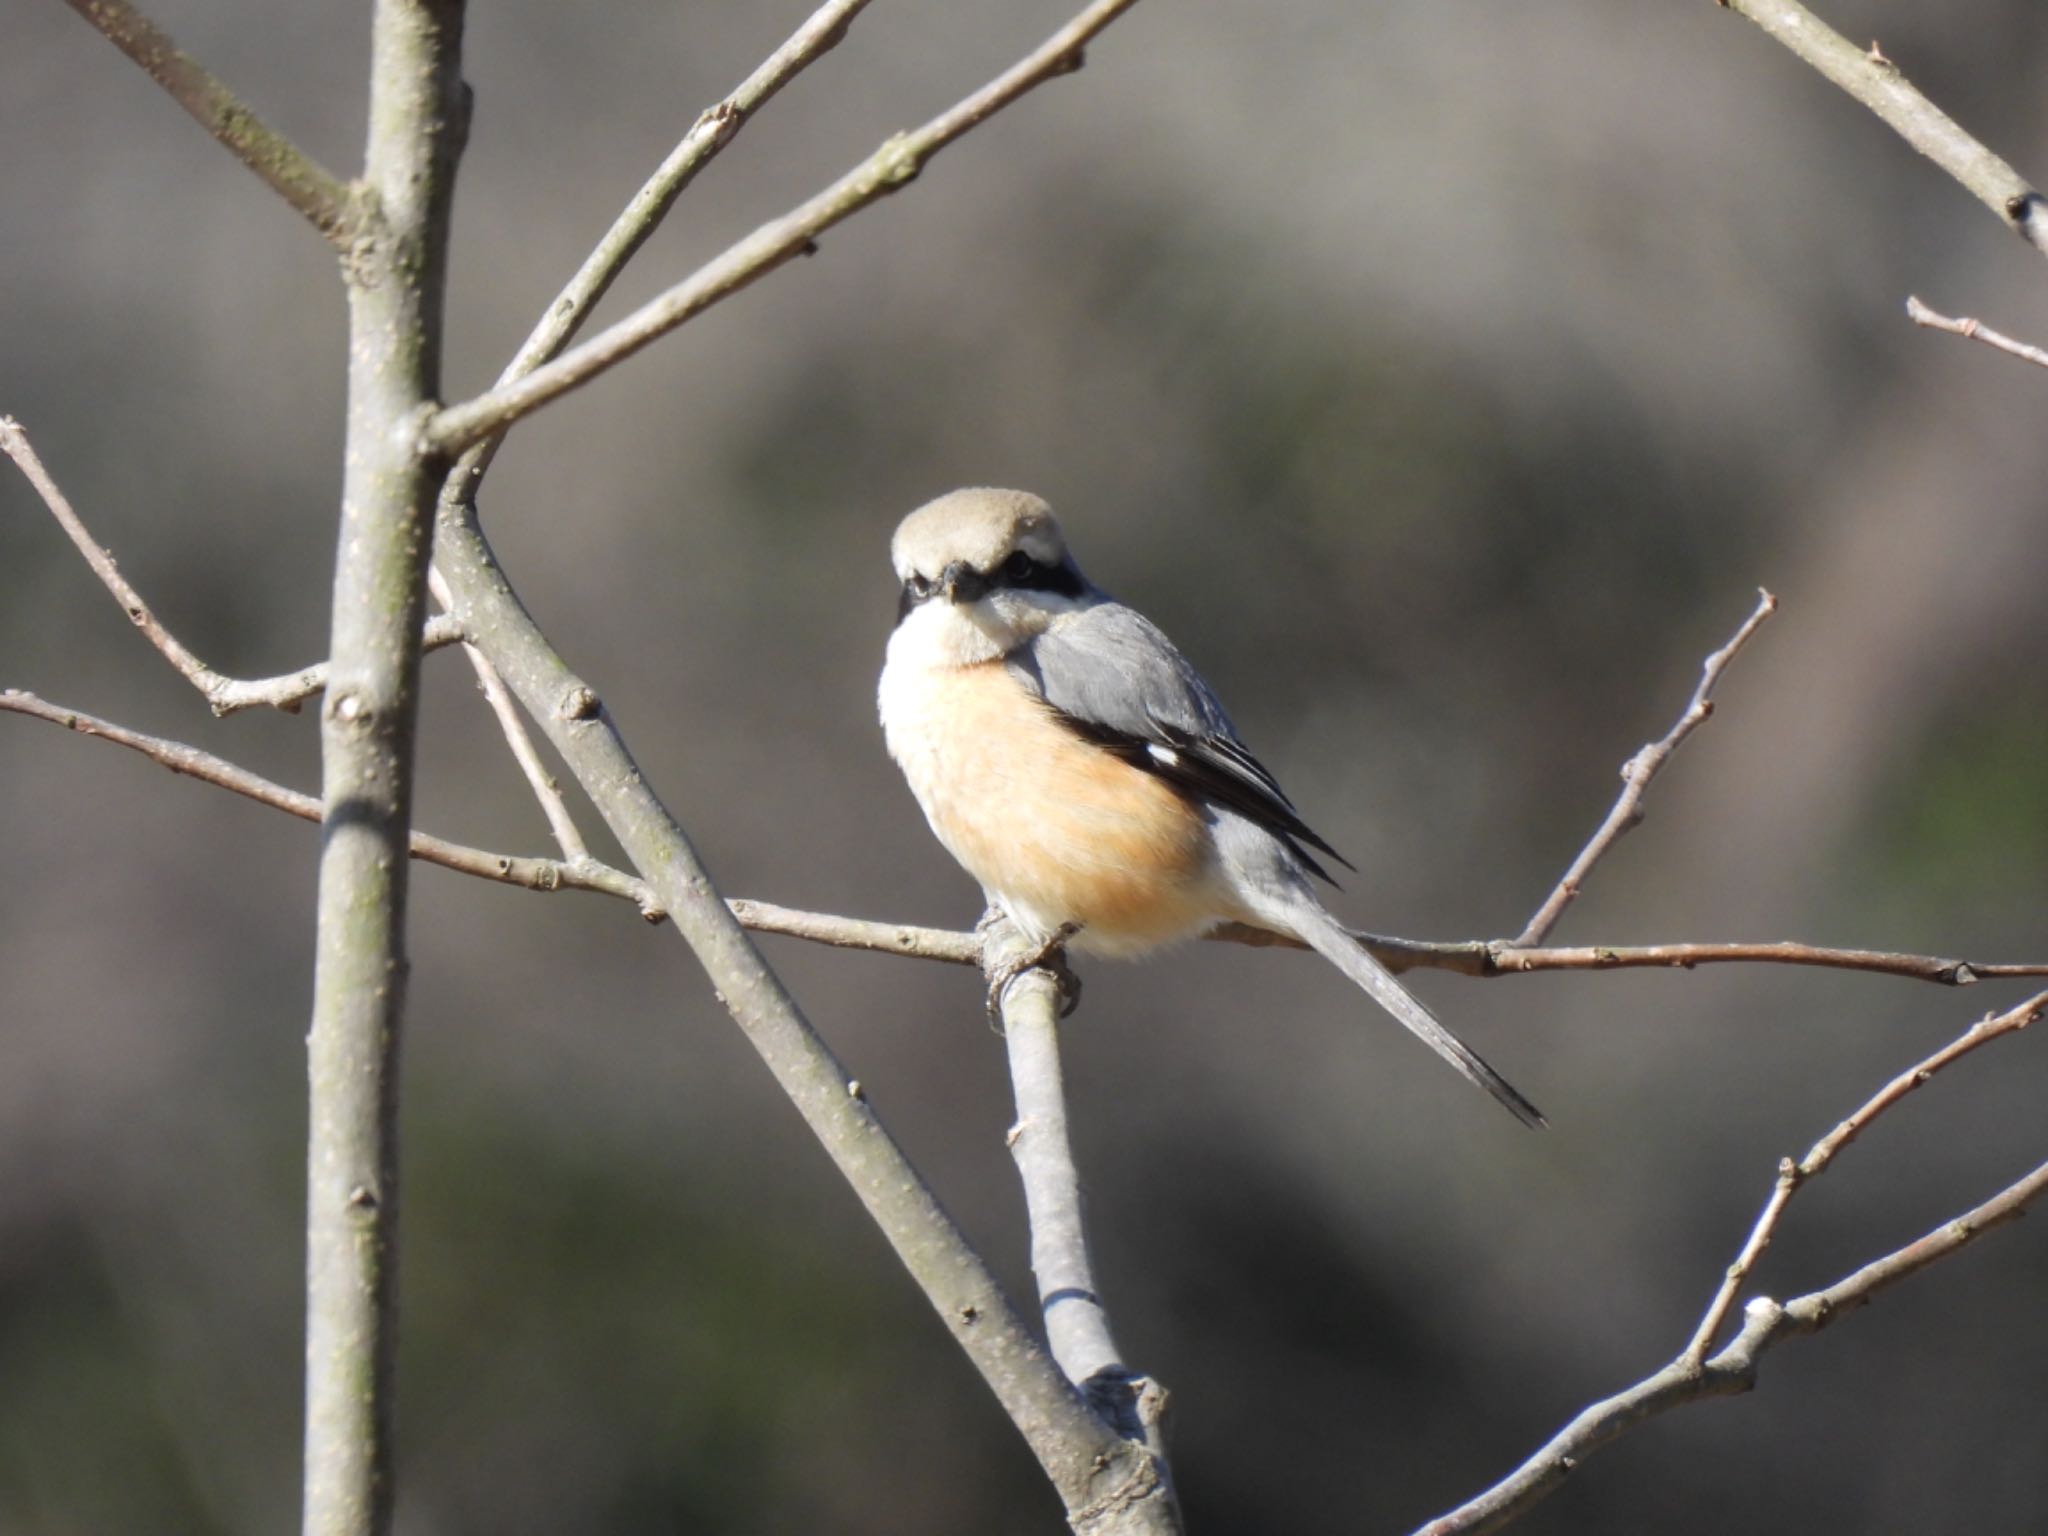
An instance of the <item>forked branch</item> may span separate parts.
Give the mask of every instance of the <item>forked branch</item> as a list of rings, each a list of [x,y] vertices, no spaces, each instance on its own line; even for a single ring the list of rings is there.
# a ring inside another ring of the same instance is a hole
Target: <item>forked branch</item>
[[[2048,1165],[2044,1163],[1978,1205],[1823,1288],[1781,1303],[1762,1295],[1749,1301],[1739,1335],[1718,1353],[1704,1359],[1693,1344],[1661,1370],[1617,1394],[1590,1405],[1508,1477],[1461,1507],[1421,1527],[1415,1536],[1462,1536],[1501,1529],[1551,1492],[1595,1450],[1651,1418],[1691,1402],[1750,1390],[1755,1384],[1762,1355],[1785,1340],[1818,1332],[1899,1282],[1962,1249],[1992,1229],[2018,1218],[2048,1190]],[[1936,1056],[1888,1085],[1814,1150],[1824,1161],[1917,1085],[1917,1075],[1994,1039],[2021,1030],[2048,1010],[2048,993],[2041,993],[1995,1019],[1979,1023]],[[1764,1219],[1774,1225],[1784,1200],[1775,1192]]]
[[[1681,1359],[1702,1363],[1755,1267],[1772,1240],[1794,1193],[1829,1167],[1836,1156],[1883,1114],[1958,1060],[1998,1038],[2028,1028],[2048,1004],[2048,994],[2040,995],[2002,1014],[1988,1016],[1951,1042],[1894,1078],[1797,1160],[1782,1158],[1770,1198],[1745,1244],[1725,1275]]]
[[[15,462],[90,567],[133,623],[168,662],[204,696],[216,715],[226,716],[249,708],[266,707],[292,712],[326,687],[330,665],[324,660],[287,674],[269,678],[239,679],[214,670],[183,645],[121,573],[109,550],[94,538],[38,456],[24,429],[12,417],[0,417],[0,451]],[[431,651],[461,640],[461,629],[451,615],[428,620],[422,631],[422,651]]]
[[[1079,67],[1085,44],[1132,5],[1136,0],[1097,0],[1037,48],[976,92],[916,130],[894,136],[835,183],[784,216],[765,225],[637,311],[567,353],[518,380],[436,413],[425,425],[424,444],[439,453],[459,453],[611,367],[796,256],[813,251],[817,236],[911,181],[945,147],[1039,85]]]

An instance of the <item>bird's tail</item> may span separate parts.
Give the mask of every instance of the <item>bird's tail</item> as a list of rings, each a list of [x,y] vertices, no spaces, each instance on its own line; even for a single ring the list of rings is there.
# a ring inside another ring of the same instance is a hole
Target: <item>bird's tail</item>
[[[1548,1125],[1538,1109],[1440,1022],[1403,985],[1326,911],[1313,902],[1301,904],[1311,909],[1290,911],[1288,926],[1298,938],[1334,964],[1386,1010],[1469,1081],[1488,1092],[1522,1122],[1535,1129]]]

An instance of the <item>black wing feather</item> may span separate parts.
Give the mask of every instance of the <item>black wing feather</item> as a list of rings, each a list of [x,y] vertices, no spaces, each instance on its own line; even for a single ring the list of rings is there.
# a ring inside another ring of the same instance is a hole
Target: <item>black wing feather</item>
[[[1207,684],[1158,628],[1124,605],[1104,601],[1068,617],[1011,658],[1010,666],[1073,730],[1185,792],[1229,808],[1282,839],[1308,870],[1334,886],[1335,881],[1302,844],[1351,869],[1349,862],[1304,822],[1274,777],[1244,745]]]

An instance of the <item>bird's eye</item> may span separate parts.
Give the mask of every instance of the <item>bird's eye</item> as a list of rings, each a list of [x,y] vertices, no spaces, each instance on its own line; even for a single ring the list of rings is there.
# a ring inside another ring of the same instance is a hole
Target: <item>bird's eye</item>
[[[1019,582],[1030,576],[1036,568],[1036,561],[1028,554],[1020,549],[1010,554],[1000,568],[1002,577],[1011,582]]]

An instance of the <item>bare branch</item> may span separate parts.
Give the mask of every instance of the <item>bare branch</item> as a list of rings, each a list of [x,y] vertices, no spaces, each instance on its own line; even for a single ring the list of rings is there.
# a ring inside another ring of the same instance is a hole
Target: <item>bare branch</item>
[[[216,715],[227,716],[249,708],[268,707],[294,714],[305,700],[326,691],[330,667],[325,659],[288,674],[270,678],[237,679],[206,669],[205,679],[190,678],[203,691]],[[421,628],[421,652],[428,653],[462,642],[460,623],[451,615],[443,614],[427,619]]]
[[[986,937],[984,967],[998,998],[1018,1116],[1007,1139],[1024,1187],[1032,1260],[1049,1348],[1063,1373],[1125,1440],[1146,1446],[1153,1466],[1139,1488],[1124,1491],[1121,1530],[1174,1533],[1182,1530],[1161,1430],[1167,1401],[1164,1389],[1127,1366],[1112,1336],[1106,1310],[1098,1294],[1084,1221],[1080,1180],[1070,1141],[1059,1047],[1060,982],[1040,951],[994,910],[980,929]],[[1079,1516],[1069,1516],[1075,1530],[1086,1529]]]
[[[1457,1536],[1497,1530],[1516,1518],[1558,1486],[1593,1451],[1650,1418],[1696,1400],[1748,1391],[1755,1385],[1761,1356],[1783,1340],[1817,1332],[1898,1282],[1961,1249],[1995,1227],[2017,1218],[2048,1190],[2048,1164],[2041,1165],[1979,1205],[1824,1288],[1781,1303],[1759,1296],[1746,1304],[1744,1325],[1735,1339],[1719,1353],[1702,1361],[1689,1349],[1663,1369],[1619,1393],[1587,1407],[1510,1476],[1457,1509],[1421,1527],[1415,1536]],[[2023,1027],[2048,1009],[2048,993],[2042,993],[1997,1019],[1980,1023],[1937,1056],[1950,1060],[1998,1035]],[[1864,1123],[1909,1091],[1895,1080],[1869,1103]],[[1856,1133],[1839,1127],[1837,1147]]]
[[[1793,1299],[1785,1304],[1788,1334],[1805,1334],[1819,1331],[1847,1311],[1866,1305],[1884,1290],[1965,1247],[1990,1230],[2019,1218],[2048,1188],[2048,1163],[2043,1164],[1977,1206],[1937,1227],[1914,1242],[1868,1264],[1826,1288]]]
[[[695,175],[731,141],[748,118],[791,80],[842,40],[850,23],[870,0],[829,0],[726,97],[702,113],[675,148],[635,194],[557,297],[498,377],[497,388],[506,387],[557,355],[581,328],[622,269],[658,227]],[[448,481],[456,494],[473,497],[502,440],[502,429],[469,446]]]
[[[363,182],[369,229],[342,264],[348,299],[348,389],[340,515],[330,616],[329,685],[321,712],[322,812],[308,1062],[303,1536],[386,1536],[394,1507],[400,1191],[399,1081],[407,961],[405,938],[423,623],[435,501],[446,465],[418,451],[416,427],[440,396],[448,241],[456,167],[468,126],[468,95],[460,74],[464,0],[374,0]]]
[[[1761,590],[1756,608],[1727,644],[1707,658],[1702,677],[1685,711],[1664,739],[1644,746],[1621,770],[1625,788],[1600,828],[1512,944],[1519,946],[1539,945],[1578,894],[1588,873],[1622,835],[1642,821],[1641,802],[1651,780],[1680,745],[1712,712],[1711,694],[1723,670],[1776,608],[1777,600],[1770,592]]]
[[[325,690],[329,665],[323,660],[292,673],[269,678],[240,679],[218,672],[199,659],[168,630],[120,572],[110,552],[93,537],[37,455],[24,429],[12,417],[0,417],[0,449],[18,466],[89,565],[132,621],[175,669],[205,697],[216,715],[224,716],[252,707],[270,707],[294,713],[305,699]],[[460,625],[450,616],[429,620],[422,630],[422,651],[432,651],[460,640]]]
[[[1823,948],[1794,943],[1709,944],[1516,950],[1499,940],[1443,944],[1353,932],[1389,969],[1435,968],[1480,978],[1554,970],[1683,969],[1710,963],[1777,963],[1866,971],[1962,987],[1983,980],[2048,976],[2048,964],[1999,964],[1880,951]],[[834,946],[965,966],[982,965],[981,934],[801,910],[747,898],[729,898],[726,906],[745,929]],[[0,691],[0,708],[46,720],[129,747],[173,770],[317,822],[318,802],[198,748],[138,732],[18,690]],[[631,900],[648,920],[658,922],[667,914],[644,881],[583,854],[563,861],[498,853],[414,833],[412,856],[462,873],[540,891],[572,888]],[[1303,948],[1297,941],[1242,925],[1228,925],[1208,937],[1255,947]]]
[[[222,788],[311,823],[321,821],[320,799],[278,784],[204,750],[122,726],[19,690],[0,691],[0,709],[48,721],[84,735],[124,746],[177,773]],[[491,852],[413,830],[410,839],[410,857],[464,874],[535,891],[580,890],[631,900],[651,922],[665,917],[648,886],[632,876],[592,859],[571,862]]]
[[[817,11],[727,97],[700,115],[683,139],[635,195],[554,301],[499,377],[500,386],[514,382],[559,353],[698,172],[734,137],[747,118],[810,64],[837,45],[851,20],[870,0],[832,0]],[[465,648],[516,761],[532,787],[560,847],[572,863],[591,859],[554,778],[541,763],[531,738],[493,665],[480,649]],[[503,437],[498,433],[473,445],[448,475],[443,494],[472,499]],[[452,606],[441,576],[430,572],[430,586],[443,607]]]
[[[1690,969],[1703,964],[1762,963],[1854,970],[1924,980],[1948,986],[1966,986],[1981,980],[2048,976],[2048,963],[1991,963],[1887,951],[1817,946],[1791,941],[1747,943],[1680,943],[1638,946],[1582,946],[1524,949],[1499,941],[1475,945],[1424,946],[1367,937],[1368,948],[1383,944],[1398,958],[1405,956],[1408,964],[1437,965],[1439,953],[1447,963],[1477,950],[1481,964],[1468,970],[1461,962],[1441,967],[1481,976],[1552,970],[1602,970],[1648,968]]]
[[[1718,0],[1722,7],[1743,15],[1877,115],[1921,153],[1929,158],[1999,216],[2004,224],[2044,255],[2048,255],[2048,202],[2005,161],[1967,133],[1906,80],[1898,66],[1874,46],[1863,49],[1836,32],[1796,0]]]
[[[1978,341],[2038,366],[2048,367],[2048,349],[2021,342],[1995,331],[1973,318],[1950,318],[1931,309],[1915,296],[1909,296],[1906,303],[1908,315],[1917,325],[1945,331]]]
[[[793,937],[838,947],[867,950],[975,967],[981,964],[982,941],[978,934],[902,924],[878,922],[792,909],[743,898],[733,898],[726,903],[741,924],[751,930]]]
[[[700,114],[688,132],[632,198],[574,276],[554,300],[501,375],[498,384],[508,384],[555,357],[579,329],[620,272],[659,225],[698,172],[732,140],[749,117],[797,75],[841,42],[851,22],[870,0],[832,0],[817,11],[729,95]]]
[[[560,785],[544,765],[515,703],[492,662],[474,645],[464,645],[465,654],[477,676],[479,687],[499,724],[511,754],[531,788],[565,859],[573,865],[594,863],[560,789]],[[453,605],[444,578],[430,568],[428,576],[429,591],[445,608]]]
[[[146,72],[206,131],[312,224],[332,245],[345,250],[354,235],[354,203],[350,187],[265,123],[225,85],[178,47],[156,24],[124,0],[66,0],[74,10]]]
[[[1412,969],[1434,969],[1480,978],[1545,971],[1596,971],[1649,968],[1690,969],[1706,964],[1761,963],[1853,970],[1924,980],[1948,986],[1967,986],[1981,980],[2048,976],[2048,963],[2002,964],[1898,952],[1818,946],[1792,941],[1521,948],[1511,940],[1421,941],[1349,929],[1345,930],[1397,975]],[[1232,922],[1212,930],[1206,938],[1253,947],[1306,948],[1297,939]]]
[[[424,438],[430,449],[458,453],[592,378],[799,254],[809,254],[820,234],[912,180],[940,150],[1040,84],[1080,67],[1083,46],[1136,0],[1096,0],[1048,40],[987,85],[915,131],[894,136],[834,184],[783,217],[764,225],[648,304],[566,354],[516,381],[435,413],[426,424]]]
[[[1965,1033],[1893,1079],[1826,1136],[1822,1137],[1801,1160],[1781,1159],[1774,1188],[1752,1232],[1725,1276],[1681,1358],[1702,1362],[1755,1267],[1772,1240],[1790,1199],[1804,1184],[1826,1170],[1836,1155],[1881,1115],[1948,1066],[1996,1038],[2028,1028],[2048,1006],[2047,992],[2001,1014],[1986,1017]]]

